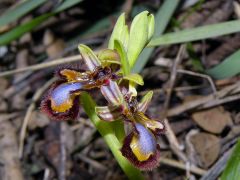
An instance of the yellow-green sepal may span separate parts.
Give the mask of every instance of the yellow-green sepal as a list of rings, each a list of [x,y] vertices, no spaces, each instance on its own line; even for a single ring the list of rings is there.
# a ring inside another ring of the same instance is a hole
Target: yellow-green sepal
[[[133,73],[129,74],[123,77],[123,79],[128,80],[131,82],[133,82],[139,85],[144,85],[144,82],[142,76],[136,73]]]
[[[139,55],[145,46],[148,40],[148,11],[144,11],[136,16],[133,20],[131,25],[129,39],[128,43],[127,54],[129,61],[130,67],[134,67],[133,66]]]
[[[99,61],[100,60],[103,67],[108,66],[111,64],[116,64],[121,65],[120,58],[120,57],[116,50],[109,49],[105,49],[101,51],[100,51],[97,56],[98,56]]]
[[[126,52],[121,41],[117,40],[115,40],[114,43],[114,47],[117,51],[120,57],[121,64],[121,68],[123,73],[123,75],[128,75],[130,72],[130,68],[129,63]]]
[[[109,41],[108,48],[110,49],[114,49],[114,41],[117,40],[121,41],[124,46],[128,41],[129,36],[128,33],[128,28],[126,24],[125,23],[125,13],[122,13],[119,17],[115,25]]]

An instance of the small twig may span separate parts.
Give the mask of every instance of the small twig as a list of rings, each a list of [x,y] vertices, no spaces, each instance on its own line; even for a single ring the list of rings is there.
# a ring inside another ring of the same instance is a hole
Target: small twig
[[[58,174],[59,180],[65,180],[66,178],[66,149],[65,145],[66,143],[66,139],[65,135],[66,137],[64,130],[63,122],[60,122],[60,162],[58,170]]]
[[[50,169],[48,168],[47,167],[44,171],[44,175],[43,180],[49,180],[50,173]]]
[[[222,138],[221,141],[221,152],[219,153],[223,153],[225,152],[236,143],[239,138],[240,134],[240,125],[235,125],[235,124],[231,126],[231,130],[226,137]]]
[[[90,121],[86,121],[85,119],[81,118],[77,120],[79,120],[79,123],[74,125],[70,127],[71,131],[73,131],[77,130],[81,127],[83,126],[87,126],[93,128],[94,128],[94,126],[91,122],[90,124]]]
[[[160,163],[173,167],[184,170],[186,170],[186,167],[184,163],[174,160],[162,157],[160,160]],[[190,165],[189,167],[189,171],[193,173],[201,176],[205,175],[207,171],[204,170],[200,168],[193,166]]]
[[[177,72],[180,73],[188,74],[189,75],[201,77],[207,79],[210,84],[214,94],[216,94],[217,90],[216,91],[216,87],[211,77],[205,74],[202,74],[195,72],[182,69],[178,69]]]
[[[22,165],[19,159],[18,158],[18,144],[17,140],[16,129],[11,122],[12,121],[4,121],[0,122],[0,162],[0,179],[3,180],[24,180],[23,172],[22,169]]]
[[[133,0],[127,0],[124,4],[122,8],[122,12],[125,12],[125,17],[126,15],[127,19],[131,11],[133,3]]]
[[[188,91],[192,90],[201,89],[206,87],[206,85],[198,85],[194,86],[184,86],[176,87],[174,88],[174,92]],[[152,93],[163,93],[164,91],[164,89],[160,88],[157,88],[150,90],[154,92]],[[149,90],[145,90],[137,93],[140,95],[145,95],[148,91],[149,93]],[[165,91],[169,91],[168,87],[166,90],[165,88]]]
[[[26,114],[24,118],[22,127],[20,132],[19,147],[19,153],[18,151],[19,158],[21,158],[23,153],[24,140],[25,138],[27,127],[29,121],[33,111],[36,105],[35,106],[36,101],[40,98],[45,91],[55,80],[55,78],[50,79],[44,86],[43,86],[37,90],[32,99],[32,102],[28,108]]]
[[[0,122],[0,123],[7,120],[17,117],[20,113],[16,112],[15,113],[7,114],[0,114],[1,115]]]
[[[200,107],[201,109],[206,108],[208,108],[222,104],[234,101],[240,99],[240,94],[235,94],[237,95],[227,96],[226,98],[222,99],[215,99],[212,101],[210,101],[205,104],[204,104]]]
[[[165,127],[167,130],[165,134],[170,144],[170,146],[171,148],[178,157],[185,162],[187,162],[188,161],[186,156],[185,155],[182,151],[183,148],[182,147],[179,143],[176,136],[173,131],[169,123],[168,119],[165,119],[164,121]]]
[[[185,45],[182,45],[180,48],[175,61],[172,68],[171,72],[171,76],[170,77],[168,91],[167,90],[167,95],[164,105],[163,117],[166,117],[167,112],[168,108],[172,93],[174,87],[177,74],[177,68],[180,63],[182,59],[182,55],[185,50]]]
[[[185,162],[187,162],[187,158],[183,152],[182,153],[182,149],[178,141],[176,136],[173,131],[168,121],[169,120],[165,118],[167,114],[168,108],[172,93],[175,83],[177,72],[177,68],[181,61],[183,53],[184,53],[185,49],[185,45],[182,45],[179,50],[178,54],[172,68],[171,74],[169,82],[169,87],[167,92],[167,96],[164,105],[163,115],[162,115],[165,120],[164,120],[167,132],[166,131],[166,136],[170,144],[170,146],[174,153],[178,155],[179,158]]]
[[[37,70],[46,68],[59,65],[62,64],[74,62],[79,61],[82,59],[81,55],[78,55],[69,57],[63,58],[61,58],[54,60],[50,62],[38,64],[17,69],[4,72],[0,73],[0,77],[12,75],[14,74],[23,72],[28,71],[35,71]]]
[[[87,157],[85,156],[87,155],[79,154],[78,153],[78,157],[83,161],[89,164],[93,167],[99,170],[103,171],[107,171],[107,167],[96,161]]]
[[[193,100],[189,102],[184,103],[180,105],[169,110],[168,109],[167,115],[168,117],[177,115],[189,110],[196,108],[207,108],[222,104],[228,102],[239,99],[240,98],[240,94],[238,94],[235,93],[239,93],[240,91],[240,87],[239,89],[240,83],[240,82],[238,82],[234,84],[226,87],[219,91],[217,91],[215,95],[210,95],[203,97],[199,99]],[[234,95],[232,94],[237,94]]]

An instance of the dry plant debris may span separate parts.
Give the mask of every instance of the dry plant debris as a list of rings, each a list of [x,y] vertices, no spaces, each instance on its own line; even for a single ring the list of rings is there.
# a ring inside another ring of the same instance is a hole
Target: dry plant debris
[[[163,1],[157,0],[139,1],[126,1],[122,4],[119,2],[107,0],[93,7],[93,0],[85,1],[83,3],[70,8],[47,20],[43,24],[11,43],[0,47],[0,179],[7,180],[72,179],[127,179],[107,147],[82,110],[80,112],[80,118],[75,121],[61,124],[51,121],[45,116],[39,112],[40,95],[38,94],[52,75],[56,66],[61,66],[68,62],[74,67],[74,63],[81,61],[81,57],[77,53],[76,48],[79,43],[84,43],[98,50],[104,48],[116,19],[114,15],[119,9],[126,11],[129,18],[137,11],[139,7],[150,8],[154,11],[159,8]],[[222,172],[233,147],[240,135],[240,89],[239,76],[221,80],[211,79],[216,88],[216,94],[213,93],[208,80],[200,76],[183,73],[181,71],[191,72],[205,75],[203,71],[196,71],[193,59],[197,58],[202,66],[207,69],[220,63],[228,56],[240,48],[240,34],[235,34],[222,37],[217,37],[191,43],[193,50],[191,54],[188,49],[182,51],[181,57],[176,58],[181,45],[161,46],[154,51],[142,72],[145,82],[144,88],[139,87],[142,96],[146,90],[154,90],[153,102],[147,112],[150,117],[159,118],[164,116],[168,119],[166,132],[167,136],[159,140],[162,153],[161,166],[155,170],[144,174],[148,179],[184,179],[188,178],[205,180],[218,178]],[[173,19],[166,30],[170,32],[187,28],[216,23],[239,18],[239,0],[212,0],[203,2],[198,6],[178,7]],[[0,27],[0,32],[3,33],[37,16],[48,12],[63,1],[48,1],[47,3],[33,10],[14,22]],[[16,1],[0,1],[0,15],[11,6],[15,6]],[[103,98],[96,94],[96,99],[99,104],[104,104]],[[90,29],[91,25],[102,26],[106,28]],[[185,0],[188,4],[192,0]],[[104,26],[104,22],[110,26]]]
[[[220,152],[220,140],[217,136],[207,133],[200,132],[200,133],[195,134],[190,137],[190,141],[192,144],[194,148],[195,152],[195,160],[198,164],[199,165],[204,168],[207,168],[215,162],[218,157]]]
[[[218,134],[222,132],[224,128],[228,125],[230,126],[232,123],[232,121],[231,116],[229,112],[225,111],[223,107],[219,106],[219,107],[212,108],[207,110],[203,110],[198,112],[194,112],[192,115],[193,120],[202,128],[207,131],[211,133],[216,133]]]

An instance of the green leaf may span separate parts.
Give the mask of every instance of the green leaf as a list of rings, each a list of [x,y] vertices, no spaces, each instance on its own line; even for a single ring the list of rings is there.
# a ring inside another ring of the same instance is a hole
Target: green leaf
[[[73,6],[83,1],[84,0],[65,0],[53,11],[57,13],[58,12],[60,12]]]
[[[123,77],[123,79],[125,79],[133,82],[140,85],[144,85],[144,83],[143,79],[141,75],[137,74],[133,73],[135,74],[131,73],[133,74],[129,74]]]
[[[153,37],[154,37],[158,36],[162,34],[166,28],[175,10],[180,1],[181,0],[165,0],[163,4],[156,14],[155,15],[155,29]],[[138,59],[134,66],[132,70],[132,72],[139,73],[145,65],[146,64],[154,49],[155,48],[145,48]]]
[[[148,40],[148,11],[144,11],[136,16],[133,20],[131,25],[129,39],[128,44],[127,55],[129,62],[130,67],[134,67],[133,66],[139,55],[142,51],[146,44]]]
[[[125,157],[123,157],[120,151],[121,146],[122,146],[120,141],[117,138],[114,133],[113,127],[116,126],[116,122],[111,123],[102,121],[100,120],[95,112],[95,109],[96,105],[92,98],[86,93],[83,93],[81,97],[81,101],[83,105],[84,109],[88,116],[104,139],[105,141],[108,145],[114,156],[123,170],[130,180],[136,180],[134,179],[142,180],[144,179],[140,171],[133,167]],[[118,130],[119,129],[123,130],[123,128],[119,126]],[[123,125],[118,123],[117,125]]]
[[[119,40],[121,41],[119,42],[122,42],[124,49],[127,50],[127,48],[129,40],[129,34],[128,27],[129,26],[125,25],[122,30]]]
[[[121,63],[121,67],[124,75],[128,75],[130,73],[130,69],[129,62],[127,58],[127,55],[124,48],[122,44],[119,40],[115,40],[114,43],[114,47],[117,51],[120,57]]]
[[[222,62],[218,65],[210,69],[206,70],[206,73],[216,79],[220,79],[229,78],[236,75],[240,73],[240,50],[237,51],[228,57]]]
[[[119,17],[115,25],[109,41],[108,48],[110,49],[114,49],[114,41],[116,40],[120,40],[122,43],[121,39],[118,38],[121,37],[122,32],[125,26],[125,13],[122,13]]]
[[[36,8],[45,2],[47,1],[45,0],[36,0],[38,1],[31,0],[27,0],[29,1],[24,1],[9,9],[3,14],[0,17],[0,26],[3,26],[12,22],[20,18],[25,15],[29,12]]]
[[[155,19],[153,14],[150,14],[148,17],[148,41],[150,41],[154,33],[155,23]]]
[[[230,21],[211,25],[208,25],[191,29],[188,29],[172,33],[169,33],[161,36],[157,38],[154,38],[149,42],[148,47],[158,46],[161,45],[165,45],[181,43],[199,40],[205,39],[209,38],[228,34],[235,33],[240,31],[240,20],[232,20],[234,21]]]
[[[221,176],[221,180],[236,180],[240,179],[240,140],[238,140],[237,144],[236,144],[233,152],[230,158],[227,163],[227,165],[222,175]]]
[[[7,44],[12,41],[19,38],[20,37],[27,32],[31,30],[37,26],[51,16],[52,16],[52,13],[48,13],[50,14],[45,14],[34,19],[29,22],[26,23],[17,27],[10,31],[5,33],[0,36],[0,45],[4,45]]]

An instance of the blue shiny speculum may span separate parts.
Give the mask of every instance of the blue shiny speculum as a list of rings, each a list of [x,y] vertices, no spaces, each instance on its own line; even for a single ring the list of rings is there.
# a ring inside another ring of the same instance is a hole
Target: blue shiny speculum
[[[67,101],[70,97],[70,94],[75,91],[80,90],[81,90],[81,89],[83,85],[83,84],[79,82],[74,82],[76,83],[67,83],[61,84],[54,89],[51,94],[51,98],[58,107],[60,105]]]
[[[152,153],[156,151],[156,140],[151,132],[148,130],[142,125],[138,123],[136,123],[136,128],[139,133],[139,143],[140,147],[139,147],[144,154],[147,154]]]

